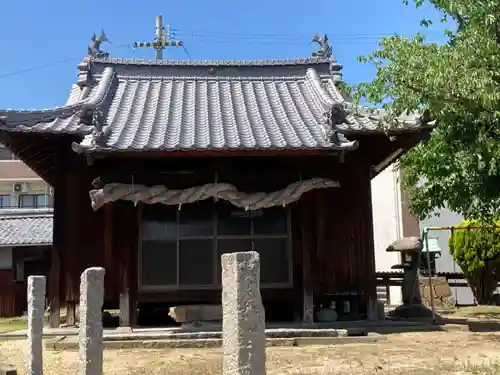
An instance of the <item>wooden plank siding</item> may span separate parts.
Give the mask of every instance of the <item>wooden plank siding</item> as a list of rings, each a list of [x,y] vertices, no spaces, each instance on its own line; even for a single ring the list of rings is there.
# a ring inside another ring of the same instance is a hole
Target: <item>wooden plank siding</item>
[[[9,269],[10,270],[0,270],[0,318],[9,318],[22,315],[24,307],[24,288],[23,290],[24,283],[19,283],[14,281],[14,271]]]
[[[137,303],[155,302],[170,303],[220,303],[220,290],[177,290],[166,292],[138,292],[139,220],[138,216],[140,205],[136,207],[130,202],[120,201],[108,204],[94,213],[91,207],[88,191],[92,188],[92,180],[102,175],[110,180],[130,183],[133,174],[135,183],[166,183],[177,188],[187,187],[214,181],[214,170],[219,181],[232,183],[244,191],[271,191],[280,189],[300,178],[329,177],[340,182],[341,187],[309,192],[292,205],[292,256],[294,284],[291,288],[261,290],[264,303],[291,306],[295,319],[302,317],[304,286],[316,295],[352,295],[358,302],[360,311],[366,311],[366,298],[376,296],[370,188],[370,171],[367,165],[353,158],[341,165],[334,157],[319,159],[276,159],[257,158],[238,161],[218,160],[202,162],[198,160],[148,162],[135,160],[128,162],[118,158],[98,160],[90,167],[83,156],[66,152],[57,167],[61,169],[56,175],[54,218],[54,252],[51,276],[51,290],[59,290],[58,296],[62,302],[78,302],[80,274],[89,266],[102,266],[106,269],[105,284],[105,304],[111,308],[118,308],[120,295],[127,294],[130,300],[130,313],[131,325],[135,322],[135,307]],[[191,170],[193,174],[179,174],[165,179],[160,173],[164,171]]]

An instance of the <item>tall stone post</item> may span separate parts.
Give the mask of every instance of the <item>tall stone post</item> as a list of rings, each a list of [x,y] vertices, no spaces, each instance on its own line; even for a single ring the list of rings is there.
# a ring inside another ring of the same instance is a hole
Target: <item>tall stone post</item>
[[[103,335],[102,312],[104,293],[104,278],[105,272],[104,268],[98,267],[93,267],[85,270],[81,276],[80,295],[80,317],[79,340],[79,375],[101,375],[103,370]]]
[[[44,323],[45,301],[46,280],[44,276],[29,276],[28,279],[27,293],[28,311],[28,333],[27,331],[28,343],[27,374],[30,375],[43,375],[43,329]]]
[[[265,314],[260,293],[260,258],[258,253],[253,252],[241,252],[221,255],[222,269],[222,295],[223,317],[223,375],[265,375],[266,371],[265,334]]]

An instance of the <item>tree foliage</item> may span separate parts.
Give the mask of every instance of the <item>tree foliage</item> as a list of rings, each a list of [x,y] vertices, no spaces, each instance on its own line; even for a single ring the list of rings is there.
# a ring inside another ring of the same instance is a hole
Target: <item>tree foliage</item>
[[[451,255],[461,268],[471,287],[477,301],[481,304],[486,304],[491,302],[493,293],[496,289],[497,281],[500,281],[500,221],[497,222],[498,227],[487,227],[479,229],[482,223],[474,220],[464,220],[458,227],[472,227],[471,229],[461,230],[454,230],[449,239],[449,246]]]
[[[405,176],[403,183],[409,195],[410,208],[417,217],[424,218],[436,210],[446,207],[469,218],[490,218],[500,212],[500,1],[493,0],[412,0],[417,7],[427,3],[434,5],[443,15],[442,22],[454,23],[454,30],[445,30],[447,40],[445,44],[428,43],[422,34],[407,38],[395,35],[381,39],[378,49],[369,56],[361,56],[360,61],[374,65],[377,71],[374,81],[354,87],[354,94],[359,99],[364,98],[369,102],[385,106],[390,121],[400,114],[415,112],[423,113],[435,120],[437,125],[430,140],[417,146],[400,160]],[[425,29],[434,27],[432,21],[424,19],[421,23]]]

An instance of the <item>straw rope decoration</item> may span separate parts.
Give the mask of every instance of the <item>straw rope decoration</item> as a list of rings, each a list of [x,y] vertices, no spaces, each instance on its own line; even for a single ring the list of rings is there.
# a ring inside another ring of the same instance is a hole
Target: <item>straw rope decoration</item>
[[[169,189],[163,185],[149,186],[132,184],[114,183],[107,184],[102,188],[89,191],[92,208],[96,211],[105,204],[119,200],[124,200],[149,204],[161,203],[167,205],[179,205],[210,199],[224,199],[237,207],[247,210],[255,210],[277,206],[284,206],[298,200],[303,194],[312,190],[335,187],[339,187],[338,182],[323,178],[312,178],[307,180],[297,181],[278,191],[268,193],[262,192],[247,193],[238,191],[235,186],[227,183],[212,183],[184,189]]]

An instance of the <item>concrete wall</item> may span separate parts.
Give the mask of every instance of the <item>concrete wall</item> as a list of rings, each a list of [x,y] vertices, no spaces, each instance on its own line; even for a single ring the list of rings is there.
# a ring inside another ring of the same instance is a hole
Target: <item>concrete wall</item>
[[[34,171],[32,171],[29,167],[19,160],[0,160],[0,180],[5,180],[14,181],[19,180],[23,181],[27,179],[32,180],[42,180]]]
[[[5,178],[0,173],[0,195],[10,195],[10,207],[18,207],[18,202],[20,194],[47,195],[48,204],[51,205],[52,199],[50,186],[41,179],[37,177],[33,178],[20,176],[22,177],[15,179]],[[14,192],[13,185],[20,182],[23,186],[23,192]],[[25,166],[22,163],[21,166]],[[2,165],[0,162],[0,166]],[[1,173],[1,167],[0,170]]]
[[[400,185],[399,182],[399,171],[391,165],[372,180],[372,201],[375,255],[376,270],[379,272],[392,271],[391,267],[401,262],[399,253],[387,253],[385,250],[392,242],[401,237],[403,232],[402,221]],[[390,294],[392,299],[386,302],[392,305],[397,305],[401,303],[401,287],[391,287]],[[385,300],[385,288],[378,288],[380,300]]]
[[[52,205],[51,189],[39,176],[26,165],[14,156],[0,143],[0,195],[4,196],[7,195],[10,197],[9,207],[18,207],[19,194],[42,195],[40,194],[47,195],[49,207]],[[14,192],[13,184],[23,184],[23,192]],[[6,204],[4,200],[2,204]]]

